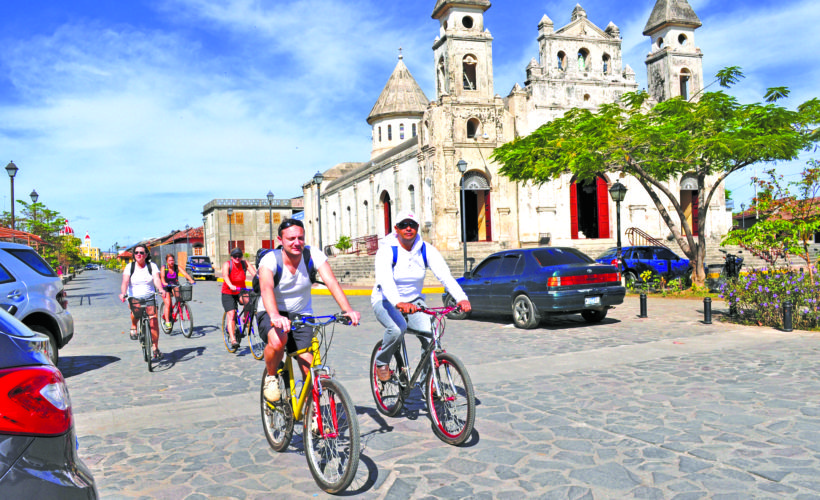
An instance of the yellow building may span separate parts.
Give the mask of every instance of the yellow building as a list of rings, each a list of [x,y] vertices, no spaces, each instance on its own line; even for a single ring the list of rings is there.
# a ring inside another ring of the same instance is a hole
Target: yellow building
[[[95,247],[91,247],[91,240],[88,231],[80,248],[81,253],[84,257],[88,257],[95,261],[100,261],[100,249]]]

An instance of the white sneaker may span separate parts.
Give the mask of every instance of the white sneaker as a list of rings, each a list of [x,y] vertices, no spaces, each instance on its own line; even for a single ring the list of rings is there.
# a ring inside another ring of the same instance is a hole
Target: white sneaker
[[[268,375],[265,379],[263,394],[266,400],[270,402],[274,402],[278,401],[281,397],[280,387],[279,386],[278,377]]]

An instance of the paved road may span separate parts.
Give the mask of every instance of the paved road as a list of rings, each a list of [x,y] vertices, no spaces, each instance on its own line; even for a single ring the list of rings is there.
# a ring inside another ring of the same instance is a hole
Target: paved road
[[[329,362],[356,402],[364,451],[352,492],[366,498],[554,498],[558,499],[647,498],[651,499],[820,498],[820,334],[703,324],[700,301],[649,300],[649,319],[637,319],[638,301],[630,299],[598,325],[588,326],[578,317],[563,318],[531,331],[515,330],[506,319],[449,322],[444,345],[465,362],[475,383],[478,403],[476,431],[465,447],[450,447],[434,437],[420,394],[398,418],[386,418],[376,413],[366,379],[371,347],[381,335],[364,295],[351,301],[365,315],[362,327],[338,327]],[[286,454],[271,451],[260,426],[258,394],[262,363],[253,359],[245,346],[237,355],[226,352],[218,327],[222,312],[215,283],[197,282],[192,308],[197,326],[193,338],[160,334],[166,361],[153,373],[147,373],[138,345],[127,337],[127,307],[116,299],[120,276],[106,271],[85,272],[67,286],[77,331],[74,340],[62,351],[60,363],[71,392],[81,455],[93,470],[102,498],[191,499],[326,498],[311,479],[298,435]],[[317,311],[335,312],[335,303],[328,297],[315,297]]]

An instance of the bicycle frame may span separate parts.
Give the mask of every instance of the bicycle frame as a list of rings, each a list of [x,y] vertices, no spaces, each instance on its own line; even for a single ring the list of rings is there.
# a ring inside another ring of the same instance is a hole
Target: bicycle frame
[[[416,368],[410,377],[406,387],[402,388],[402,392],[406,395],[410,393],[412,389],[425,371],[426,366],[434,367],[438,366],[438,362],[436,354],[440,352],[446,352],[441,346],[442,324],[446,315],[456,309],[456,307],[441,307],[439,308],[423,308],[418,311],[432,316],[431,320],[432,326],[430,333],[417,331],[408,329],[408,331],[417,337],[421,338],[432,339],[423,353]],[[405,371],[409,365],[409,359],[404,335],[401,340],[401,352],[404,363]],[[433,382],[437,391],[441,389],[437,375],[435,370],[431,370],[433,377]]]

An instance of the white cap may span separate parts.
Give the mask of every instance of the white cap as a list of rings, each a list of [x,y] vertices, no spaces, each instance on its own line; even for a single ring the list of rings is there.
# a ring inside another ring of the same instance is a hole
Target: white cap
[[[406,220],[409,220],[418,224],[419,224],[418,218],[414,212],[410,211],[403,211],[398,214],[396,220],[396,224]]]

